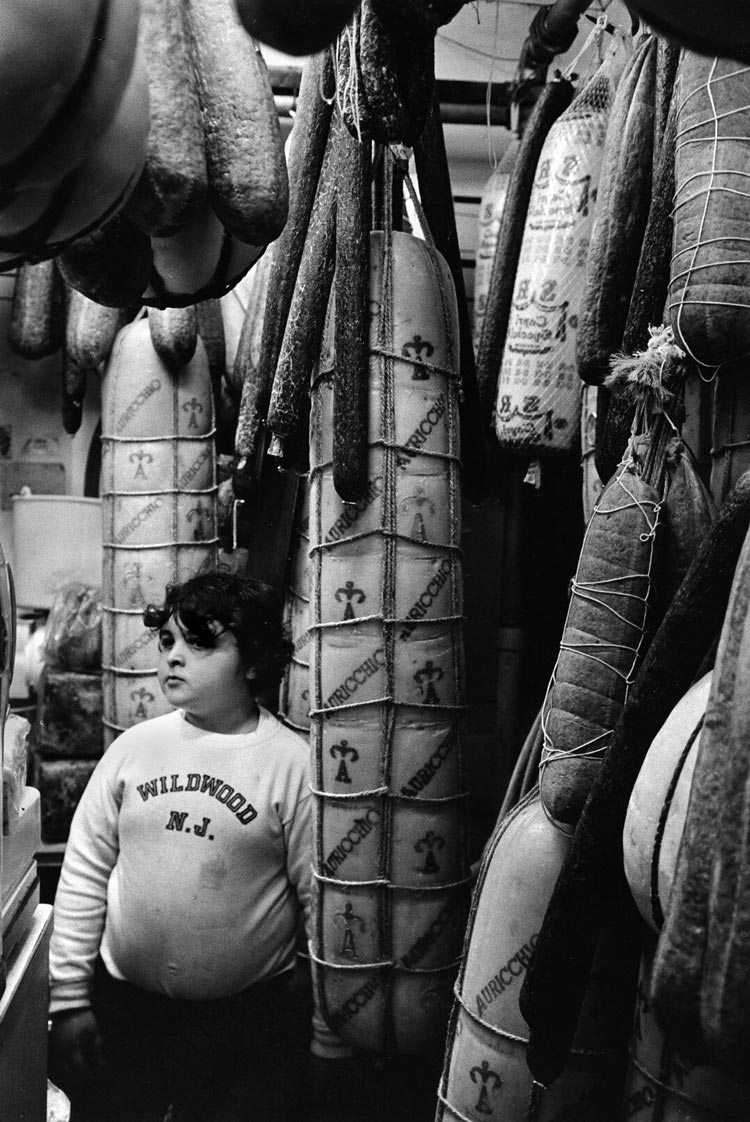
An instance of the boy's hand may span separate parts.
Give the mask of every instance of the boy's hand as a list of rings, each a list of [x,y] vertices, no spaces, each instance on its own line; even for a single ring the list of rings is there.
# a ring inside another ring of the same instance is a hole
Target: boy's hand
[[[93,1083],[102,1072],[104,1065],[102,1040],[94,1014],[90,1008],[78,1008],[54,1014],[49,1035],[49,1056],[50,1078],[64,1090],[68,1088],[82,1088]]]

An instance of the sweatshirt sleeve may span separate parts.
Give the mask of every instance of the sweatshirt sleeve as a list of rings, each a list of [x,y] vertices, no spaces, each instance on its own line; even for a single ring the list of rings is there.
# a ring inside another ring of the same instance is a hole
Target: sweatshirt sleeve
[[[287,870],[290,881],[294,888],[304,916],[305,928],[309,944],[311,935],[312,827],[312,798],[307,777],[299,795],[290,820],[285,824],[287,851]],[[316,1055],[326,1059],[350,1058],[356,1052],[330,1030],[323,1018],[314,999],[311,1051]]]
[[[121,797],[117,782],[119,754],[113,744],[96,766],[82,795],[72,821],[54,904],[52,937],[50,947],[50,1013],[88,1006],[94,967],[101,941],[106,914],[108,882],[119,853],[118,816]]]

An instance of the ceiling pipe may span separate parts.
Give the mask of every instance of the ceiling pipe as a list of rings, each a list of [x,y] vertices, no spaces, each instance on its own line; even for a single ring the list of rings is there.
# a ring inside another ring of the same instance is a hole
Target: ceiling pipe
[[[451,124],[511,127],[511,104],[514,99],[519,103],[519,94],[517,84],[513,82],[494,82],[488,92],[486,83],[446,80],[436,80],[442,124]],[[277,111],[282,120],[293,118],[296,110],[300,71],[278,68],[269,71]],[[519,104],[519,123],[523,125],[543,85],[543,80],[534,79],[525,82]]]
[[[572,45],[578,33],[579,20],[591,5],[591,0],[555,0],[552,4],[540,7],[533,19],[521,52],[520,63],[522,68],[532,70],[546,69],[555,57],[566,52]]]

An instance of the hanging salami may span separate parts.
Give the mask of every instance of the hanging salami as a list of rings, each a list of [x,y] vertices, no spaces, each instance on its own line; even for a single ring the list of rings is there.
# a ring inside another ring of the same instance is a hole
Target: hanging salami
[[[671,322],[678,344],[699,363],[711,367],[746,357],[750,351],[750,290],[747,277],[748,246],[747,235],[750,207],[746,168],[750,131],[750,69],[732,60],[706,57],[685,51],[675,86],[677,102],[673,252],[668,300]]]
[[[576,334],[608,118],[624,59],[621,52],[611,53],[551,128],[540,156],[531,193],[513,293],[512,304],[498,383],[495,410],[495,429],[500,445],[508,450],[533,454],[570,452],[576,448],[580,429],[581,389],[576,367]]]

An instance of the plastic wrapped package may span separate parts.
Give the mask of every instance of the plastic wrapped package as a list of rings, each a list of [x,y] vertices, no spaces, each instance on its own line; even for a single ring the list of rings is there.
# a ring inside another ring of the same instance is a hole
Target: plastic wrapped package
[[[3,833],[8,834],[13,824],[19,818],[27,777],[27,738],[31,726],[27,719],[11,712],[5,720],[3,758]]]
[[[63,1091],[49,1080],[47,1082],[47,1122],[69,1122],[71,1106],[70,1101]]]
[[[44,655],[46,664],[57,669],[81,671],[101,671],[102,643],[101,637],[102,597],[101,589],[81,582],[70,582],[60,587],[55,595],[47,622]]]

